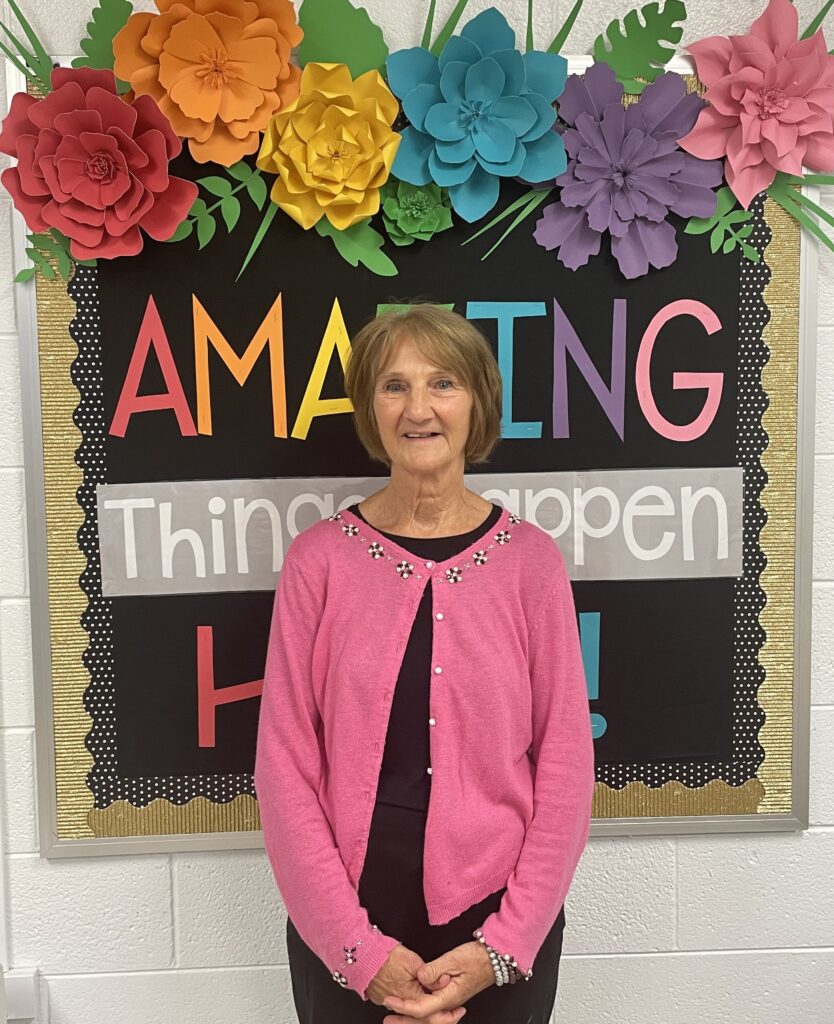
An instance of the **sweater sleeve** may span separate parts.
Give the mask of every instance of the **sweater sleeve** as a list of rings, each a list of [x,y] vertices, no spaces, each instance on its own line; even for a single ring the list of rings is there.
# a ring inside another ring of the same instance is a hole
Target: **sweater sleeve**
[[[313,586],[289,549],[280,572],[273,607],[258,726],[254,778],[266,850],[285,908],[302,939],[324,963],[337,983],[356,992],[368,1002],[367,986],[399,942],[372,925],[351,883],[318,796],[322,778],[322,758],[318,738],[320,719],[312,688],[315,640],[324,602],[324,588]]]
[[[562,554],[554,542],[555,560],[551,567],[552,585],[539,616],[530,628],[528,638],[528,660],[532,699],[532,758],[535,765],[533,816],[498,910],[489,915],[481,927],[484,940],[502,955],[509,954],[526,974],[561,910],[589,834],[595,780],[593,743],[588,698],[573,596]]]

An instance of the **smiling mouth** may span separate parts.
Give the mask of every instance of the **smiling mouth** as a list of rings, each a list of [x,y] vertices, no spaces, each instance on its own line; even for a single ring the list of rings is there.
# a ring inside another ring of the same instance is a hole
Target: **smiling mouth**
[[[425,435],[419,435],[411,436],[408,434],[401,435],[406,439],[413,440],[427,440],[441,435],[436,432]]]

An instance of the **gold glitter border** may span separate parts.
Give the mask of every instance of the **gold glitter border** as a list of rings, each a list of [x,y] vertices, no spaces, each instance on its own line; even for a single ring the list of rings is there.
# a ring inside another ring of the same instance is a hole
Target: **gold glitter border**
[[[78,352],[68,329],[77,309],[59,275],[52,281],[36,276],[36,294],[44,486],[52,694],[53,742],[55,762],[56,823],[58,839],[86,839],[95,835],[86,819],[94,799],[85,779],[95,761],[84,743],[93,723],[84,706],[83,696],[91,680],[82,659],[89,639],[80,622],[89,602],[78,581],[87,564],[76,536],[84,521],[84,513],[75,497],[84,475],[75,462],[75,453],[83,438],[72,418],[80,397],[69,372]]]
[[[78,350],[67,329],[76,309],[61,278],[49,282],[39,277],[36,283],[45,497],[58,838],[165,836],[259,830],[261,826],[256,798],[245,794],[226,804],[215,804],[200,796],[181,806],[159,798],[141,809],[121,800],[102,810],[95,810],[86,777],[94,762],[84,743],[92,723],[82,700],[90,678],[81,658],[89,640],[79,621],[88,604],[78,580],[86,565],[76,539],[85,517],[75,497],[83,475],[73,459],[81,437],[71,418],[80,398],[69,373]],[[758,658],[766,673],[757,697],[766,717],[758,738],[766,754],[757,776],[738,788],[717,779],[700,788],[688,788],[676,780],[654,789],[636,781],[619,790],[597,782],[593,807],[594,818],[692,816],[789,813],[792,808],[792,761],[797,422],[798,386],[800,229],[795,220],[769,199],[763,213],[773,236],[765,254],[772,276],[763,296],[771,315],[763,336],[771,354],[761,378],[770,403],[761,420],[770,441],[760,460],[768,476],[760,501],[768,516],[759,541],[768,562],[759,579],[767,600],[758,618],[767,636]]]
[[[796,220],[770,199],[766,199],[765,216],[773,235],[765,253],[772,275],[763,295],[771,317],[762,334],[771,355],[762,372],[762,384],[769,400],[761,421],[770,441],[760,460],[768,478],[760,500],[768,516],[759,537],[767,561],[759,579],[767,599],[758,619],[767,636],[758,658],[766,674],[758,692],[758,701],[766,716],[758,737],[766,755],[756,774],[766,789],[759,813],[791,813],[792,805],[796,507],[800,297],[800,228]]]

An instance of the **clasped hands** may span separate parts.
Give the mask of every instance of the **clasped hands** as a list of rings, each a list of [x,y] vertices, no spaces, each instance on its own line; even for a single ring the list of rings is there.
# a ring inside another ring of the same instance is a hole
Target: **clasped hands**
[[[383,1024],[412,1024],[415,1020],[427,1024],[456,1024],[466,1012],[463,1004],[474,995],[495,983],[495,977],[487,951],[482,943],[471,941],[456,947],[431,962],[427,963],[415,952],[400,944],[391,951],[385,963],[372,980],[367,989],[368,998],[378,1005],[383,1005],[392,1012],[384,1018]]]

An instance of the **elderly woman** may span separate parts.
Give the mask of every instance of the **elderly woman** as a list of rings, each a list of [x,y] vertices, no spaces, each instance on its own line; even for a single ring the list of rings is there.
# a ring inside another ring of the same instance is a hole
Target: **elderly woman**
[[[436,306],[422,305],[378,316],[355,337],[344,377],[357,433],[368,454],[391,468],[388,483],[374,494],[302,530],[286,550],[276,592],[259,722],[255,782],[269,861],[287,910],[287,943],[293,995],[300,1024],[454,1024],[466,1013],[471,1024],[548,1024],[554,1005],[565,918],[563,903],[588,836],[594,780],[592,734],[573,597],[561,552],[547,532],[464,486],[466,465],[484,463],[500,438],[502,380],[488,342],[465,318]]]

